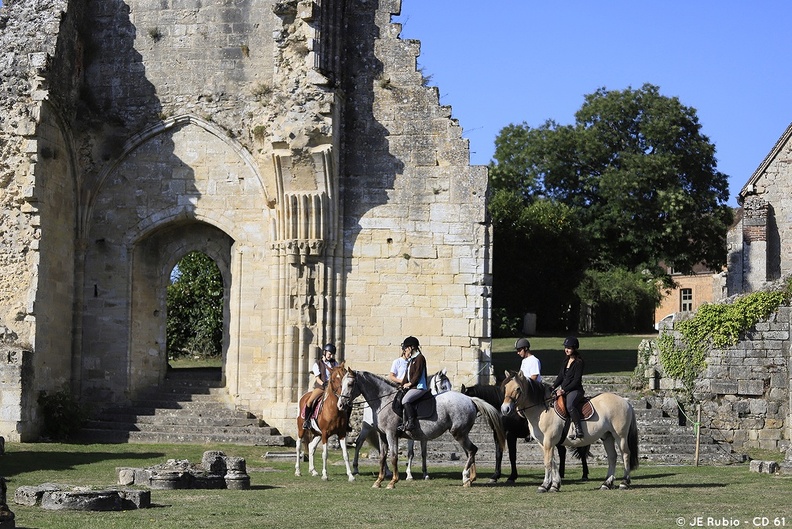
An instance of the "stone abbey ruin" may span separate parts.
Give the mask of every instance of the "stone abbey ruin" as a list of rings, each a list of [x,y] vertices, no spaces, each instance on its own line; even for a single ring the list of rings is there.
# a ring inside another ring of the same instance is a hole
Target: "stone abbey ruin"
[[[415,65],[421,43],[399,38],[398,0],[8,0],[0,10],[0,327],[4,336],[0,394],[0,434],[9,440],[36,440],[41,426],[35,401],[40,393],[68,389],[92,404],[124,403],[166,377],[166,289],[172,269],[190,251],[201,251],[218,263],[224,282],[223,380],[229,403],[251,412],[289,433],[293,429],[297,400],[309,383],[308,372],[322,344],[332,341],[353,368],[386,373],[404,335],[418,336],[433,365],[470,380],[488,376],[491,230],[486,218],[487,171],[470,165],[468,144],[460,127]]]

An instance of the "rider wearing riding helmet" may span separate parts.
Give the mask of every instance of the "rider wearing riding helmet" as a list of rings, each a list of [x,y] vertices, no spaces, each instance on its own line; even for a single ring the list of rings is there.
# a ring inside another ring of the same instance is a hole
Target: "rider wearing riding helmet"
[[[573,439],[580,439],[584,436],[582,431],[580,410],[578,406],[584,395],[584,390],[582,384],[582,379],[584,363],[579,353],[579,341],[575,336],[565,338],[563,345],[566,358],[552,387],[556,394],[564,396],[567,409],[575,431],[568,438]]]
[[[312,414],[316,403],[324,392],[330,376],[330,370],[338,365],[335,359],[336,353],[336,347],[332,343],[328,343],[323,347],[321,360],[317,360],[313,365],[312,372],[314,376],[314,385],[311,394],[307,400],[303,428],[309,429]]]
[[[405,338],[401,345],[402,350],[407,360],[407,370],[401,386],[407,390],[402,400],[405,416],[405,423],[402,430],[409,432],[417,427],[416,417],[417,413],[415,403],[423,397],[429,392],[426,361],[420,350],[420,345],[418,339],[412,336]]]

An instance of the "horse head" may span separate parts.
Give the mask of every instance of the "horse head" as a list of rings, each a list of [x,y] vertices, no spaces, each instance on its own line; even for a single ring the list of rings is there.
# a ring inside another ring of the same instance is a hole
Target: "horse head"
[[[342,363],[332,368],[331,367],[328,383],[326,390],[327,393],[339,397],[341,392],[343,378],[348,371],[345,366],[345,362]]]
[[[435,395],[448,391],[452,390],[452,385],[450,380],[447,375],[447,370],[444,368],[431,377],[430,381],[430,385],[431,393]]]
[[[504,398],[501,408],[501,412],[506,417],[514,411],[521,411],[541,404],[547,409],[547,395],[549,388],[544,384],[528,378],[520,371],[513,373],[507,371],[505,380],[502,385],[504,392]]]
[[[360,391],[356,383],[357,373],[350,369],[345,368],[345,372],[342,377],[340,383],[340,391],[338,394],[338,406],[339,410],[347,410],[351,409],[353,401],[360,393]]]

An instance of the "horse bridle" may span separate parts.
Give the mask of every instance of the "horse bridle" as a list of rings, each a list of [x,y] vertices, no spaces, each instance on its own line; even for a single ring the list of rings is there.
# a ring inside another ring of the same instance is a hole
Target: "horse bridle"
[[[350,397],[340,394],[336,395],[339,400],[350,401],[348,405],[350,409],[361,408],[365,407],[365,403],[355,403]],[[394,394],[394,399],[391,399],[391,403],[395,399],[395,395],[398,393],[399,389],[397,389],[390,393],[383,395],[378,395],[378,400],[382,402],[384,398]],[[347,374],[352,380],[352,385],[356,384],[357,375],[354,371],[350,370]]]
[[[523,407],[518,407],[517,404],[521,395],[523,392],[523,386],[518,381],[518,389],[519,393],[514,397],[509,397],[514,401],[515,405],[515,413],[522,414],[520,413],[524,411],[540,405],[544,405],[545,409],[549,409],[549,403],[553,402],[553,397],[551,396],[542,400],[541,402],[537,402],[529,406]]]

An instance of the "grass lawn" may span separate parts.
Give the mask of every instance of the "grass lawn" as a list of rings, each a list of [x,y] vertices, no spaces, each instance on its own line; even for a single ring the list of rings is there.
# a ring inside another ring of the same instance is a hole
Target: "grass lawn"
[[[640,342],[645,339],[656,339],[656,334],[643,335],[579,335],[580,351],[585,363],[585,375],[632,375],[637,363],[637,353]],[[563,347],[564,335],[538,336],[529,337],[532,353],[538,357],[541,363],[543,377],[548,378],[556,376],[565,357]],[[514,343],[518,337],[493,339],[493,364],[498,382],[502,379],[504,370],[518,370],[521,360],[514,350]]]
[[[395,490],[373,489],[375,466],[368,458],[361,466],[361,475],[352,484],[346,480],[339,450],[330,450],[329,483],[307,475],[307,463],[303,463],[303,477],[295,477],[293,459],[270,461],[261,456],[275,448],[242,446],[21,444],[8,442],[0,473],[8,478],[9,506],[16,515],[17,529],[124,529],[281,528],[329,527],[524,528],[537,526],[555,528],[599,528],[608,527],[663,528],[699,526],[724,527],[723,519],[743,527],[792,527],[792,478],[749,472],[747,463],[722,467],[642,466],[633,473],[633,489],[626,491],[596,491],[605,474],[605,467],[591,466],[592,481],[565,481],[559,494],[537,494],[536,489],[544,472],[538,468],[521,468],[516,486],[485,486],[493,461],[479,461],[479,480],[470,488],[462,488],[460,466],[430,466],[431,481],[400,482]],[[153,508],[123,512],[56,512],[13,504],[13,491],[20,485],[40,485],[47,482],[102,488],[114,485],[116,466],[148,467],[173,458],[199,462],[204,451],[211,449],[246,458],[251,490],[152,490]],[[570,468],[570,477],[580,476],[578,468]],[[763,517],[770,525],[761,525]]]

